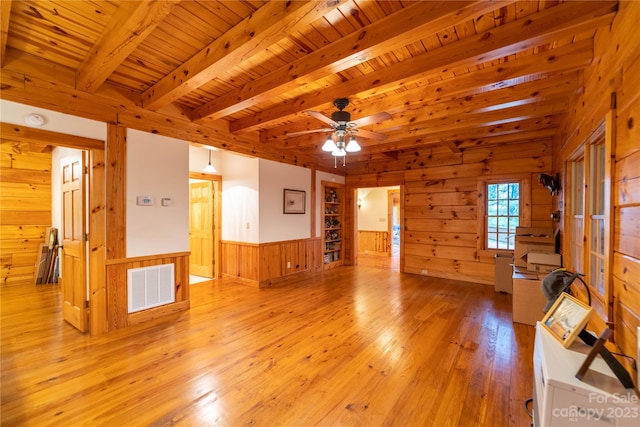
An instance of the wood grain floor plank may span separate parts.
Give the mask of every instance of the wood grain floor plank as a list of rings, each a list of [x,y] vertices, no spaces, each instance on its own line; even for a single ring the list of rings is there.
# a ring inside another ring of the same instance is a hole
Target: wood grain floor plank
[[[532,373],[533,327],[511,323],[511,297],[484,285],[398,273],[389,268],[361,266],[340,268],[317,274],[307,274],[276,288],[255,289],[230,280],[210,281],[191,285],[191,310],[96,337],[80,334],[61,319],[59,287],[50,285],[2,287],[1,291],[1,425],[74,426],[102,425],[254,426],[529,426],[530,420],[522,404],[531,395]]]

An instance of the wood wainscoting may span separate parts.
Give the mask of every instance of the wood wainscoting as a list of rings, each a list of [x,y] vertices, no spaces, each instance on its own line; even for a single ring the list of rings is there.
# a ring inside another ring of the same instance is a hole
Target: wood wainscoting
[[[108,330],[111,331],[140,323],[176,312],[187,310],[190,306],[189,291],[189,252],[164,254],[109,260],[106,266],[108,305]],[[156,266],[165,264],[174,264],[174,272],[175,302],[133,313],[128,313],[127,273],[129,269]]]
[[[320,259],[320,239],[303,239],[260,244],[230,241],[221,241],[221,274],[223,278],[234,279],[255,287],[269,287],[288,280],[294,275],[306,272],[315,271]]]
[[[365,253],[373,255],[382,255],[391,256],[391,243],[388,231],[358,230],[358,253]]]

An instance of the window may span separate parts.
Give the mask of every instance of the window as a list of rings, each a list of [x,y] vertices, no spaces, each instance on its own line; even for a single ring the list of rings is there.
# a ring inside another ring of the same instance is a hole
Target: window
[[[506,183],[487,184],[486,233],[486,249],[501,249],[514,250],[516,227],[520,226],[520,184],[517,182],[506,182]]]
[[[590,231],[591,234],[589,246],[589,272],[588,274],[589,282],[601,297],[604,296],[604,273],[605,251],[605,204],[604,200],[605,188],[605,147],[603,142],[590,147],[590,158],[589,191],[588,195],[589,201]]]
[[[569,196],[571,201],[569,214],[570,246],[570,250],[569,257],[573,271],[584,273],[583,259],[584,253],[584,191],[585,187],[584,180],[584,160],[580,159],[569,163],[569,173],[570,181]]]
[[[610,241],[613,212],[613,204],[611,200],[610,163],[611,136],[607,134],[615,115],[611,113],[589,137],[567,163],[567,184],[568,198],[566,232],[567,232],[566,259],[568,269],[581,273],[589,287],[592,298],[592,305],[605,321],[611,318],[610,306],[611,266],[612,258]]]
[[[479,178],[477,182],[477,190],[479,199],[477,221],[478,233],[477,246],[478,256],[493,256],[499,251],[514,251],[516,228],[522,226],[531,227],[531,173],[525,173],[521,174],[513,174],[497,175]]]

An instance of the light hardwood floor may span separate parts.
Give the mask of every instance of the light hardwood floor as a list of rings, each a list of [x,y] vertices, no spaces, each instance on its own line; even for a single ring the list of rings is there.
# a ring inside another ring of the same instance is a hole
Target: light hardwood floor
[[[79,334],[61,320],[59,287],[50,285],[2,287],[2,354],[1,425],[106,426],[170,425],[193,426],[221,425],[226,426],[530,426],[523,404],[532,391],[532,354],[534,327],[511,323],[509,295],[495,293],[491,286],[402,274],[388,270],[360,266],[341,268],[307,276],[302,280],[272,289],[256,289],[225,280],[204,282],[191,286],[191,309],[170,319],[120,330],[98,337]]]

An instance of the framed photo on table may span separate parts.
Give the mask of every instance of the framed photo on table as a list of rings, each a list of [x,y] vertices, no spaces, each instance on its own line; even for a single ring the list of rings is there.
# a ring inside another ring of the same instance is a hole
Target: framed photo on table
[[[593,312],[593,308],[567,293],[563,292],[556,300],[551,308],[546,314],[540,324],[552,334],[565,348],[570,346],[577,336],[585,326]]]
[[[305,214],[305,191],[288,189],[284,189],[284,193],[283,198],[284,199],[283,212],[285,214]]]

